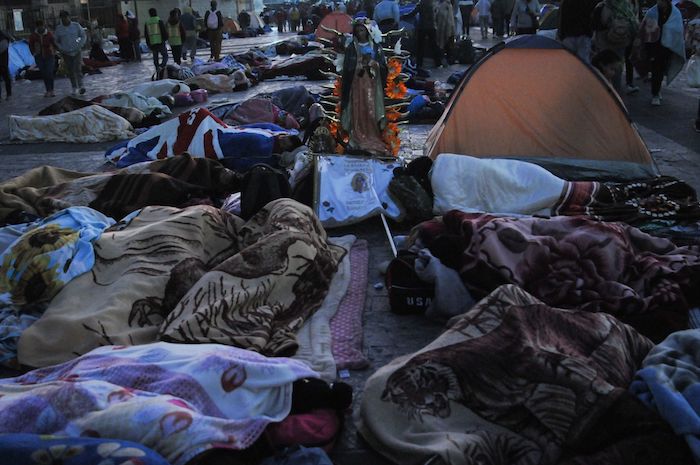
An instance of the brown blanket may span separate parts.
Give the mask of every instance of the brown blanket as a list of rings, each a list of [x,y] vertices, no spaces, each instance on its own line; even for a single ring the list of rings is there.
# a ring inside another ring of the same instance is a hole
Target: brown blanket
[[[500,287],[468,312],[454,320],[451,328],[426,347],[413,354],[395,360],[375,373],[367,382],[363,395],[359,421],[360,432],[377,449],[396,463],[420,465],[436,455],[442,459],[431,463],[464,464],[542,465],[556,463],[564,449],[585,440],[600,418],[624,392],[653,343],[608,314],[565,310],[549,307],[514,285]]]
[[[18,348],[18,357],[21,363],[30,366],[44,366],[69,360],[101,345],[142,344],[159,340],[229,344],[271,355],[290,355],[296,351],[295,332],[321,305],[344,249],[328,244],[325,232],[310,208],[288,199],[280,199],[269,204],[247,222],[224,211],[208,206],[195,206],[180,210],[168,207],[146,207],[126,224],[120,224],[106,231],[95,243],[95,264],[92,271],[69,282],[53,300],[43,316],[21,335]]]
[[[107,173],[81,173],[50,167],[38,167],[20,176],[0,184],[0,223],[12,212],[18,210],[44,217],[69,206],[89,206],[117,220],[130,212],[149,205],[180,206],[191,203],[196,199],[213,202],[218,198],[240,190],[240,178],[238,174],[225,168],[214,160],[195,158],[186,155]]]
[[[700,246],[677,247],[669,240],[648,235],[633,227],[617,223],[602,223],[584,217],[524,218],[499,217],[450,211],[440,220],[431,220],[416,227],[412,233],[414,241],[419,240],[447,265],[458,270],[466,287],[481,298],[502,284],[515,284],[549,305],[610,313],[627,322],[652,339],[660,341],[673,331],[687,328],[687,316],[689,308],[700,304]]]

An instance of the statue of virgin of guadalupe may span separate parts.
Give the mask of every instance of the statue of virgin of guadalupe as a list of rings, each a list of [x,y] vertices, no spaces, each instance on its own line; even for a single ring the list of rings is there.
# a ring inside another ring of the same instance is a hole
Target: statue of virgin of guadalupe
[[[349,137],[347,153],[359,153],[377,156],[389,156],[390,153],[382,137],[382,132],[386,126],[386,119],[384,101],[384,87],[387,77],[387,66],[381,45],[373,39],[370,29],[371,23],[365,19],[359,19],[354,23],[352,41],[346,46],[342,74],[341,107],[341,126]]]

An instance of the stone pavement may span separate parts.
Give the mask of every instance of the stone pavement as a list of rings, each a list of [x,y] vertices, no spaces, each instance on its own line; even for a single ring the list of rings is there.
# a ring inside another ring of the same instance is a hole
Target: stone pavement
[[[376,370],[398,356],[413,352],[433,340],[442,330],[442,326],[419,316],[399,316],[389,312],[388,297],[385,287],[373,285],[384,283],[379,268],[392,257],[389,245],[379,220],[375,218],[355,226],[330,230],[330,235],[354,234],[369,241],[370,247],[369,278],[364,318],[364,349],[371,366],[363,371],[351,371],[349,377],[342,380],[351,384],[355,392],[353,415],[358,415],[362,389],[367,378]],[[648,83],[637,95],[622,97],[662,173],[678,177],[690,183],[696,190],[700,190],[700,135],[692,130],[691,121],[695,116],[700,90],[690,88],[682,75],[672,86],[664,90],[664,106],[650,107]],[[9,144],[6,118],[2,117],[0,124],[0,181],[20,174],[31,167],[46,164],[84,171],[97,170],[104,162],[104,150],[113,144],[43,144],[21,145]],[[149,56],[141,64],[129,64],[103,69],[103,74],[86,77],[89,98],[119,89],[127,89],[132,85],[150,79],[153,69]],[[366,446],[357,433],[353,422],[349,421],[331,457],[337,465],[368,465],[389,463]],[[32,115],[52,100],[42,98],[43,89],[40,81],[17,83],[12,101],[0,103],[0,115],[15,114]],[[326,82],[267,81],[245,92],[212,95],[211,101],[225,100],[238,101],[262,92],[268,92],[299,83],[314,91]],[[423,125],[404,126],[402,155],[411,158],[420,154],[431,126]],[[224,42],[224,51],[245,51],[252,45],[275,41],[289,34],[278,35],[273,33],[260,38],[228,40]],[[452,66],[447,69],[435,70],[434,77],[443,81],[453,72],[464,67]],[[57,92],[65,94],[70,90],[67,78],[57,81]],[[391,225],[395,234],[407,233],[407,227],[400,225]],[[208,56],[208,51],[199,51],[202,57]],[[490,40],[483,43],[488,47],[494,43]]]

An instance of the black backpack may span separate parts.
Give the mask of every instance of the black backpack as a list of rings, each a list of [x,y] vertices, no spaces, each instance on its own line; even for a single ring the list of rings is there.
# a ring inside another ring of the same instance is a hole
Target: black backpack
[[[256,164],[243,175],[241,191],[241,217],[247,220],[253,216],[266,205],[272,201],[281,198],[287,198],[291,197],[291,188],[286,174],[265,164]]]
[[[466,38],[457,41],[455,45],[452,49],[452,54],[455,55],[450,57],[450,62],[456,61],[461,64],[473,64],[476,60],[476,53],[471,40],[472,39]]]

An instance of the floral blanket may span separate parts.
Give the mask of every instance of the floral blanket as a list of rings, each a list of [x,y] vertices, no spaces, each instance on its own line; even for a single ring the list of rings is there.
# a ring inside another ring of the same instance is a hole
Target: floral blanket
[[[16,434],[0,434],[0,454],[7,463],[18,464],[34,464],[38,465],[49,464],[74,465],[169,465],[163,457],[139,443],[128,441],[87,437],[78,438],[18,433]]]
[[[688,310],[700,303],[700,246],[677,247],[667,239],[650,236],[633,227],[619,223],[602,223],[584,217],[524,218],[499,217],[450,211],[440,219],[428,221],[416,227],[411,234],[413,242],[419,241],[446,265],[458,270],[466,287],[476,296],[484,296],[502,284],[515,284],[549,305],[610,313],[627,322],[652,339],[660,341],[673,331],[688,328]]]
[[[19,361],[28,366],[45,366],[66,361],[102,345],[151,343],[160,340],[191,343],[218,343],[250,349],[269,355],[293,355],[297,347],[295,335],[304,322],[321,306],[345,249],[330,244],[324,230],[309,208],[289,199],[280,199],[269,204],[247,222],[219,209],[207,206],[195,206],[180,210],[169,207],[146,207],[107,231],[95,244],[95,265],[91,272],[75,279],[56,295],[40,320],[24,331],[18,344]]]
[[[302,363],[283,358],[268,358],[245,350],[213,344],[185,345],[160,342],[141,346],[111,346],[99,348],[71,362],[30,372],[20,377],[0,380],[0,433],[19,433],[50,434],[74,437],[89,436],[138,442],[154,450],[173,465],[182,465],[203,451],[214,448],[246,449],[263,433],[267,423],[280,421],[288,415],[291,408],[292,383],[298,379],[317,376]]]
[[[515,285],[500,287],[465,314],[454,319],[450,328],[429,345],[415,353],[396,359],[370,377],[363,392],[358,428],[372,446],[396,463],[409,464],[427,463],[462,464],[537,465],[558,463],[564,448],[574,446],[584,440],[603,414],[623,395],[636,370],[653,344],[634,330],[608,314],[558,309],[545,305]]]
[[[44,220],[27,225],[22,235],[0,254],[0,364],[11,366],[16,362],[16,345],[21,332],[38,319],[53,297],[71,280],[91,270],[95,261],[92,243],[99,238],[104,230],[114,224],[113,220],[89,208],[83,207],[74,207],[59,212]]]

